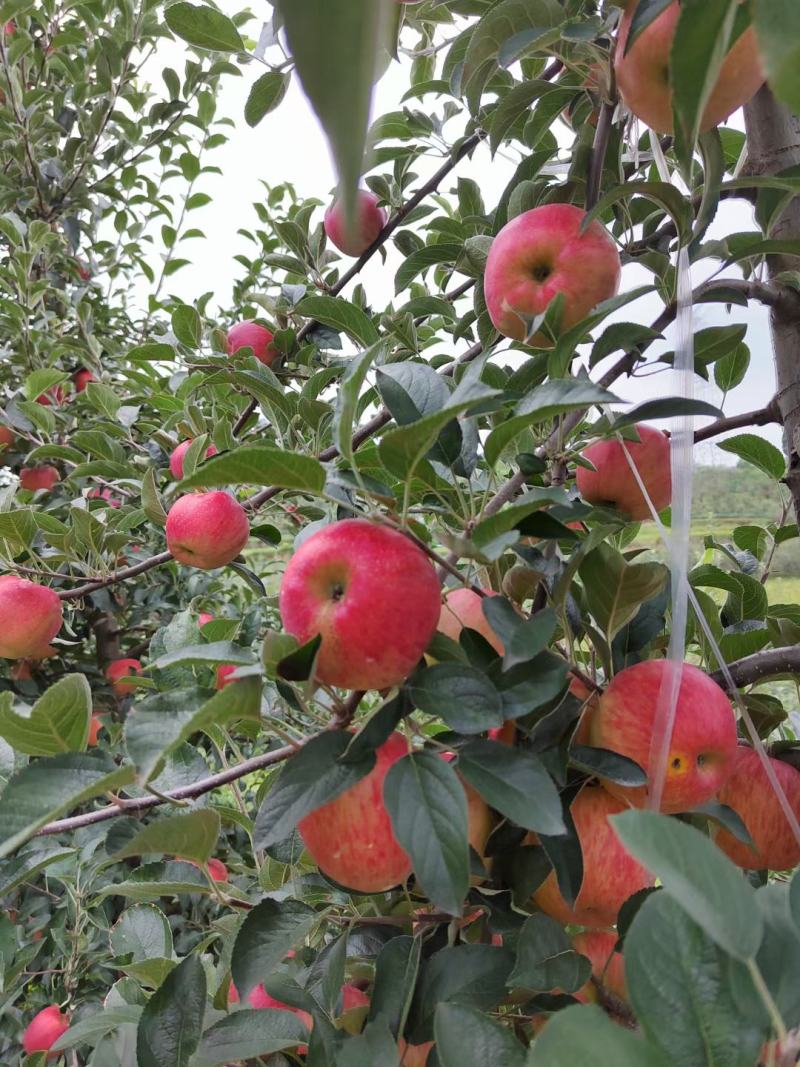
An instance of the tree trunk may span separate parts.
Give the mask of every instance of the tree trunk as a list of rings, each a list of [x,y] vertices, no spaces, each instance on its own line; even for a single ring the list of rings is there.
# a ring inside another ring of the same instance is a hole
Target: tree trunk
[[[788,467],[786,481],[792,496],[796,516],[800,522],[800,318],[790,310],[774,307],[771,312],[771,324],[776,372],[777,400],[784,427],[784,447]],[[754,175],[772,175],[800,164],[800,118],[776,100],[765,85],[745,108],[745,118],[748,141],[747,173]],[[800,197],[794,197],[777,221],[770,236],[776,239],[800,241]],[[797,271],[797,257],[772,255],[767,258],[769,276],[775,280],[783,271]]]

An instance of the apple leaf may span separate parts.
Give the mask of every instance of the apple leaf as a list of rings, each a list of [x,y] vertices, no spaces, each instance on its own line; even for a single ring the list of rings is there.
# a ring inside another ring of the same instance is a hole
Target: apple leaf
[[[581,988],[591,977],[591,965],[588,959],[573,949],[569,936],[558,922],[543,914],[534,914],[526,920],[519,934],[517,943],[515,968],[509,977],[509,986],[521,987],[536,993],[558,989],[566,993],[571,993]]]
[[[296,308],[297,313],[340,331],[345,332],[356,341],[368,346],[375,345],[379,342],[378,330],[365,312],[355,305],[342,298],[325,295],[306,296]]]
[[[79,1047],[86,1044],[96,1044],[103,1035],[112,1033],[125,1024],[138,1024],[143,1011],[142,1006],[130,1004],[119,1004],[113,1007],[105,1006],[74,1023],[50,1047],[52,1053]]]
[[[491,681],[481,670],[468,664],[452,662],[438,664],[415,673],[407,683],[405,689],[414,705],[427,714],[441,718],[450,726],[461,733],[476,734],[502,725],[503,720],[501,696]]]
[[[58,847],[42,849],[32,846],[35,850],[18,855],[0,863],[0,894],[7,896],[18,886],[24,882],[33,880],[35,875],[40,871],[75,854],[75,849]]]
[[[371,771],[375,764],[374,752],[365,753],[357,762],[340,760],[352,739],[349,733],[341,731],[328,731],[312,738],[284,765],[278,778],[265,798],[256,818],[254,829],[255,847],[262,850],[286,838],[303,817],[332,800],[357,783]]]
[[[442,1067],[464,1067],[468,1064],[485,1064],[494,1067],[525,1067],[526,1054],[524,1046],[515,1038],[510,1030],[471,1008],[455,1003],[444,1003],[436,1008],[434,1028],[438,1060]]]
[[[188,1067],[189,1061],[199,1043],[206,1004],[206,975],[198,955],[189,955],[171,972],[145,1006],[137,1029],[137,1067]]]
[[[182,859],[205,863],[213,854],[220,831],[220,815],[215,811],[209,808],[158,819],[145,826],[129,841],[115,853],[115,860],[154,853],[164,853],[174,855]]]
[[[112,953],[117,957],[127,956],[134,962],[142,962],[156,958],[171,958],[173,954],[173,938],[168,918],[157,906],[150,904],[138,904],[126,909],[112,928],[109,934],[109,942]]]
[[[528,1060],[529,1067],[570,1067],[575,1064],[604,1064],[616,1067],[668,1067],[676,1061],[671,1057],[665,1059],[650,1043],[611,1020],[605,1012],[595,1005],[576,1005],[556,1013],[535,1042]]]
[[[492,1011],[507,994],[507,982],[514,963],[514,955],[508,948],[481,944],[461,944],[439,950],[423,962],[406,1033],[411,1035],[411,1042],[431,1040],[435,1012],[440,1004],[453,1002],[482,1011]]]
[[[638,613],[641,604],[655,596],[665,585],[669,571],[664,565],[657,563],[627,563],[623,555],[608,544],[602,544],[587,555],[580,564],[579,571],[584,587],[589,610],[609,641]]]
[[[248,913],[238,932],[233,948],[231,963],[232,977],[243,1003],[253,988],[269,976],[282,961],[290,950],[301,944],[320,919],[311,907],[297,900],[287,899],[279,900],[265,899]]]
[[[773,93],[796,114],[800,114],[800,9],[794,0],[754,0],[754,20],[759,43],[761,58],[766,70],[768,82]]]
[[[719,448],[733,454],[762,471],[776,481],[780,481],[786,473],[786,462],[784,456],[776,446],[762,437],[755,434],[746,433],[729,438],[717,443]]]
[[[451,766],[432,752],[418,752],[404,757],[392,766],[384,782],[384,801],[390,816],[396,838],[411,858],[415,875],[425,894],[435,906],[452,915],[460,915],[469,885],[469,850],[467,840],[467,803],[464,788]]]
[[[233,1062],[248,1061],[308,1043],[308,1030],[301,1019],[294,1013],[287,1010],[275,1009],[266,1010],[240,1010],[217,1022],[204,1033],[200,1047],[192,1062],[195,1067],[215,1067]]]
[[[168,897],[192,893],[211,894],[213,890],[206,875],[197,866],[184,861],[174,860],[166,862],[148,864],[137,867],[125,881],[108,883],[99,891],[98,900],[103,899],[108,896],[121,896],[132,900],[141,902],[154,900],[164,896]]]
[[[625,413],[615,417],[612,423],[612,427],[614,431],[643,422],[680,416],[710,416],[714,418],[721,418],[724,413],[716,406],[705,401],[681,397],[663,397],[642,403]]]
[[[635,761],[609,750],[585,745],[573,744],[570,748],[570,765],[591,775],[606,778],[618,784],[633,787],[647,785],[647,774]]]
[[[209,5],[195,5],[181,1],[166,8],[164,16],[167,24],[172,31],[190,44],[198,48],[214,51],[233,52],[246,52],[245,46],[234,23],[228,17]]]
[[[43,756],[84,749],[87,742],[92,701],[91,690],[87,679],[82,674],[70,674],[61,678],[38,699],[26,717],[13,709],[13,694],[6,692],[0,698],[0,735],[19,752],[34,756]]]
[[[325,470],[322,464],[312,456],[284,450],[266,445],[245,445],[237,447],[235,451],[219,454],[206,461],[199,470],[179,483],[180,491],[193,488],[226,487],[232,484],[243,484],[261,486],[275,486],[306,491],[312,493],[322,493],[325,483]]]
[[[290,82],[290,74],[286,74],[275,71],[267,71],[254,82],[249,93],[244,112],[245,120],[251,128],[256,126],[266,114],[275,109],[282,101],[288,89]]]
[[[763,937],[763,922],[755,906],[754,891],[739,869],[700,831],[675,819],[652,812],[631,810],[610,818],[615,831],[628,851],[662,882],[663,888],[717,944],[735,958],[745,960],[754,958]]]
[[[379,354],[385,350],[385,345],[381,343],[372,346],[350,361],[340,383],[335,405],[334,424],[334,438],[340,454],[351,462],[353,457],[352,436],[357,414],[359,395],[370,367]]]
[[[583,219],[581,228],[584,232],[592,221],[606,214],[611,207],[620,201],[636,196],[640,196],[653,202],[669,214],[676,227],[678,237],[682,245],[692,236],[693,213],[691,205],[676,187],[664,182],[634,180],[614,187],[604,194]]]
[[[769,1022],[746,965],[727,956],[667,893],[656,893],[648,897],[639,910],[625,938],[625,977],[633,1008],[646,1036],[671,1061],[704,1065],[724,1064],[728,1067],[752,1067],[769,1032]],[[673,1024],[676,1018],[683,1020],[679,1028]]]
[[[565,832],[561,803],[557,789],[538,756],[533,753],[487,740],[474,740],[459,750],[457,770],[490,806],[523,828],[551,835],[557,835]]]
[[[402,1032],[409,1011],[420,966],[422,939],[417,937],[400,936],[392,938],[382,949],[376,960],[374,985],[368,1014],[371,1020],[383,1019],[395,1030]]]

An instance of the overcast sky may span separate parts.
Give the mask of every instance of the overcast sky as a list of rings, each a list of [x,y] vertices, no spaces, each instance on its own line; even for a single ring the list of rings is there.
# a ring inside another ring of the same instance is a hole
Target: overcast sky
[[[207,160],[222,168],[223,175],[204,177],[201,187],[212,195],[212,204],[191,214],[188,225],[201,227],[208,239],[188,242],[178,253],[193,261],[169,280],[169,291],[187,302],[212,289],[221,308],[230,305],[232,281],[242,272],[234,257],[237,253],[253,254],[253,247],[237,231],[258,224],[251,204],[263,199],[262,180],[273,186],[285,181],[293,183],[300,197],[317,197],[327,204],[336,182],[325,140],[295,77],[283,103],[253,130],[243,121],[244,106],[251,84],[264,68],[254,62],[243,69],[242,77],[224,79],[217,113],[232,118],[236,127],[228,130],[229,143]],[[694,309],[695,327],[745,321],[748,326],[746,340],[753,356],[746,381],[725,401],[727,415],[766,405],[775,390],[768,317],[762,307],[734,308],[729,316],[721,305],[704,305]],[[446,193],[461,174],[476,179],[489,209],[495,205],[515,168],[514,160],[491,156],[487,147],[481,145],[470,160],[464,160],[442,188]],[[393,277],[400,259],[394,251],[384,265],[376,256],[359,277],[370,299],[380,308],[393,298]],[[377,88],[374,115],[397,109],[408,86],[407,70],[393,62]],[[620,383],[617,390],[621,398],[634,402],[675,392],[669,370],[661,374]],[[731,232],[754,228],[750,207],[745,202],[725,201],[707,237],[721,237]],[[160,69],[167,65],[181,71],[186,55],[182,42],[164,42],[147,70],[153,82],[160,81]],[[651,323],[663,308],[655,295],[639,299],[613,317],[622,320]],[[630,265],[623,270],[622,290],[651,282],[651,276],[642,269]],[[698,447],[698,462],[729,463],[734,459],[710,444]],[[697,395],[719,404],[719,390],[695,377]],[[779,428],[754,429],[780,444]],[[719,266],[713,262],[693,277],[695,285]],[[255,20],[246,28],[252,37],[259,35]],[[442,106],[430,95],[425,102],[436,110]],[[672,348],[669,332],[661,350]],[[441,159],[431,159],[429,171],[440,165]],[[428,172],[421,164],[415,168],[424,178]],[[732,120],[741,127],[741,115]],[[454,138],[459,130],[451,123]]]

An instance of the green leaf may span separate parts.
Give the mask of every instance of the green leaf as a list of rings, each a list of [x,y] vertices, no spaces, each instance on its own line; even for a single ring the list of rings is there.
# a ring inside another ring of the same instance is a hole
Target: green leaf
[[[231,960],[231,973],[242,1002],[246,1000],[251,990],[269,976],[282,961],[290,950],[299,946],[320,919],[313,909],[300,901],[291,899],[277,900],[265,899],[248,913],[236,937]]]
[[[741,343],[719,359],[714,366],[714,376],[715,382],[719,389],[725,393],[737,387],[744,379],[750,364],[750,349],[746,344]]]
[[[593,209],[588,212],[582,223],[582,231],[586,229],[592,220],[606,214],[610,208],[619,202],[635,196],[640,196],[654,203],[668,213],[675,224],[680,243],[685,244],[691,236],[693,220],[693,213],[690,201],[674,186],[663,182],[645,181],[630,181],[613,188],[603,195]]]
[[[486,462],[493,467],[505,448],[524,430],[566,412],[589,407],[593,405],[619,402],[618,398],[607,390],[584,378],[563,378],[548,381],[528,392],[515,408],[511,416],[497,426],[488,436],[484,449]]]
[[[637,614],[642,603],[657,595],[665,586],[668,575],[667,567],[658,563],[627,563],[623,555],[607,544],[601,544],[584,558],[579,567],[589,610],[609,642]]]
[[[647,785],[647,773],[634,761],[613,751],[584,745],[574,744],[570,746],[570,765],[593,776],[606,778],[619,784],[632,787]]]
[[[719,418],[723,416],[723,412],[716,406],[704,401],[691,398],[675,397],[664,397],[645,402],[625,413],[614,418],[612,424],[614,431],[642,422],[685,415],[692,416],[699,415]]]
[[[203,864],[213,855],[220,831],[220,817],[216,811],[209,808],[154,820],[140,830],[133,838],[114,854],[115,860],[154,853],[164,853]]]
[[[510,1030],[473,1009],[457,1004],[441,1004],[436,1008],[435,1021],[435,1037],[438,1060],[442,1067],[466,1067],[471,1064],[484,1064],[493,1067],[525,1067],[526,1054],[524,1046],[515,1038]]]
[[[625,967],[627,988],[637,1017],[650,1041],[676,1062],[725,1067],[752,1067],[768,1031],[767,1021],[746,965],[727,956],[682,909],[679,904],[664,892],[650,894],[641,906],[625,938]],[[676,1017],[681,1020],[681,1026],[675,1026]]]
[[[199,315],[195,308],[190,305],[179,304],[172,313],[171,322],[173,332],[180,342],[191,349],[195,349],[199,346],[202,336],[202,323]]]
[[[545,914],[535,914],[526,919],[518,937],[516,965],[509,978],[509,985],[539,992],[558,989],[566,993],[571,993],[581,988],[591,977],[591,964],[587,958],[574,950],[570,938],[559,923]]]
[[[38,760],[29,764],[12,777],[0,798],[0,857],[9,855],[49,821],[95,797],[129,784],[135,779],[133,765],[118,766],[104,753],[66,753]]]
[[[474,734],[503,725],[503,709],[502,698],[491,681],[481,670],[468,664],[450,662],[438,664],[415,673],[406,685],[406,690],[414,705],[426,714],[441,718],[451,727],[461,733]]]
[[[429,752],[418,752],[404,757],[392,766],[384,782],[384,802],[389,813],[396,838],[411,858],[415,874],[429,900],[437,907],[451,915],[460,915],[469,885],[469,849],[467,841],[467,803],[464,789],[452,767],[436,755]]]
[[[245,445],[237,447],[235,451],[219,454],[208,459],[197,472],[181,481],[179,490],[239,484],[270,486],[300,490],[316,494],[321,493],[325,484],[325,470],[321,463],[312,456],[264,445]]]
[[[762,437],[755,434],[746,433],[729,438],[717,443],[719,448],[738,456],[746,462],[756,467],[775,480],[780,481],[786,473],[786,467],[785,458],[778,448]]]
[[[137,1031],[137,1067],[188,1067],[189,1061],[199,1043],[206,1004],[206,974],[198,956],[187,956],[168,976],[144,1008]]]
[[[233,22],[219,11],[206,4],[195,5],[182,1],[167,7],[164,16],[168,26],[173,32],[193,46],[213,51],[234,52],[245,52],[245,46]]]
[[[180,665],[213,665],[221,663],[228,663],[240,666],[252,665],[253,657],[251,652],[230,641],[216,641],[176,648],[160,656],[151,663],[151,668],[157,671]]]
[[[521,827],[551,836],[565,833],[560,797],[556,788],[539,757],[533,753],[487,740],[474,740],[459,751],[457,769],[470,785],[495,809]]]
[[[108,883],[100,891],[97,899],[101,900],[108,896],[121,896],[137,901],[149,901],[164,896],[174,896],[191,893],[211,894],[212,890],[206,875],[195,865],[182,861],[175,861],[152,863],[140,866],[125,881]]]
[[[305,297],[296,308],[298,313],[337,330],[343,331],[355,340],[367,346],[376,344],[379,340],[379,332],[369,317],[357,306],[340,297],[321,295]]]
[[[5,693],[0,699],[0,737],[4,738],[19,752],[34,756],[44,756],[84,749],[87,741],[92,701],[91,689],[84,675],[70,673],[48,688],[35,704],[27,717],[14,712],[11,693]]]
[[[157,907],[151,904],[137,904],[125,910],[109,932],[110,949],[116,957],[130,956],[133,962],[142,962],[157,958],[172,958],[173,944],[172,932],[166,915]]]
[[[447,242],[425,246],[413,252],[405,258],[395,276],[395,293],[400,293],[421,273],[431,266],[447,263],[454,264],[463,253],[463,245]]]
[[[166,524],[167,515],[156,486],[155,468],[149,466],[142,479],[141,492],[141,498],[142,508],[150,521],[163,528]]]
[[[357,762],[345,762],[341,760],[352,739],[348,732],[330,731],[311,738],[283,767],[280,776],[267,795],[257,815],[254,828],[254,840],[256,849],[264,849],[284,839],[304,816],[329,802],[356,784],[372,770],[375,764],[374,752],[367,753]]]
[[[0,893],[6,897],[11,891],[24,882],[33,880],[36,874],[47,867],[66,859],[74,854],[74,849],[57,847],[41,849],[33,846],[34,850],[14,857],[0,863]]]
[[[140,780],[148,782],[159,773],[165,758],[198,731],[211,732],[214,727],[224,727],[233,722],[245,719],[258,722],[260,718],[262,682],[258,677],[248,677],[226,686],[206,702],[199,702],[197,690],[161,693],[138,704],[135,715],[127,717],[125,725],[125,740],[128,753],[136,766]]]
[[[290,74],[286,74],[275,71],[268,71],[257,79],[252,86],[246,103],[244,112],[245,120],[250,127],[255,127],[264,117],[281,103],[288,89],[290,82]]]
[[[358,398],[370,366],[379,353],[386,349],[382,343],[371,347],[350,361],[340,384],[336,400],[334,420],[334,439],[341,455],[352,462],[353,451],[352,446],[352,437],[358,406]]]
[[[769,85],[776,97],[787,105],[796,114],[800,113],[800,10],[793,0],[754,0],[754,21],[759,44],[761,59],[765,68]]]
[[[556,1013],[540,1036],[536,1040],[529,1058],[529,1067],[574,1067],[579,1064],[593,1067],[603,1065],[618,1067],[669,1067],[676,1062],[670,1057],[665,1061],[657,1050],[639,1036],[615,1023],[596,1005],[576,1005]]]
[[[410,1007],[420,965],[422,942],[421,938],[402,935],[393,938],[381,949],[375,964],[375,976],[368,1017],[372,1020],[383,1019],[394,1030],[402,1031]]]
[[[86,1044],[96,1045],[100,1038],[127,1024],[137,1025],[144,1008],[131,1004],[120,1004],[112,1007],[104,1007],[87,1016],[82,1015],[81,1019],[70,1026],[69,1030],[56,1040],[51,1047],[52,1053],[79,1047]]]
[[[295,1013],[280,1009],[266,1010],[240,1010],[219,1021],[205,1032],[198,1052],[192,1062],[195,1067],[221,1067],[235,1061],[251,1060],[300,1045],[308,1043],[308,1030],[303,1022]]]
[[[698,830],[673,818],[652,812],[631,810],[611,818],[612,825],[625,846],[650,872],[661,880],[664,889],[717,944],[735,958],[745,960],[754,958],[762,939],[763,923],[755,905],[754,891],[743,875],[713,843]]]
[[[373,89],[383,58],[391,48],[391,5],[370,0],[342,0],[334,6],[327,0],[281,0],[279,7],[284,23],[289,46],[303,87],[327,135],[336,166],[347,213],[354,216],[357,185],[364,166],[364,156]]]
[[[424,962],[413,1002],[410,1021],[415,1033],[411,1040],[430,1040],[434,1014],[440,1004],[451,1001],[485,1012],[495,1007],[507,994],[506,984],[514,961],[514,955],[507,948],[478,944],[462,944],[457,946],[441,949]]]

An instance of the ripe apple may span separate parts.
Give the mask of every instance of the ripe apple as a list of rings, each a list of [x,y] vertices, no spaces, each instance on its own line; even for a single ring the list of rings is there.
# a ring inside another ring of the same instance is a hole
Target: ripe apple
[[[379,198],[368,190],[359,190],[357,196],[355,230],[350,233],[345,226],[343,206],[339,200],[334,201],[327,210],[324,217],[324,230],[329,240],[344,254],[353,257],[359,257],[377,238],[387,223],[387,212],[379,206]]]
[[[87,747],[93,747],[97,744],[99,732],[103,728],[103,724],[98,714],[93,713],[90,720],[88,736]]]
[[[262,983],[252,988],[248,995],[247,1000],[250,1007],[257,1010],[272,1009],[284,1009],[296,1015],[310,1031],[314,1026],[313,1017],[307,1012],[281,1002],[267,993]],[[228,1003],[233,1004],[241,1002],[238,992],[232,980],[229,987]],[[300,1055],[305,1055],[308,1047],[302,1044],[297,1050]]]
[[[298,827],[308,852],[322,872],[345,887],[364,893],[383,892],[405,881],[411,872],[411,860],[395,838],[391,821],[383,800],[383,783],[391,766],[409,752],[408,742],[402,734],[394,732],[376,752],[376,764],[368,775],[327,804],[310,813],[299,822]]]
[[[436,628],[440,610],[440,586],[433,567],[424,553],[399,531],[362,519],[347,519],[330,524],[305,540],[290,560],[282,580],[279,599],[280,612],[286,629],[304,644],[319,633],[323,640],[317,660],[316,677],[322,683],[355,690],[386,689],[403,681],[419,661]]]
[[[61,385],[57,385],[50,388],[36,398],[36,403],[43,406],[60,406],[66,398],[67,393],[65,387]]]
[[[68,1014],[62,1014],[58,1005],[53,1004],[46,1007],[36,1014],[26,1028],[23,1035],[23,1048],[28,1055],[43,1051],[48,1052],[52,1046],[69,1028],[70,1023]],[[60,1053],[53,1053],[46,1058],[50,1059],[56,1058]]]
[[[88,494],[88,498],[93,499],[101,499],[106,501],[111,508],[119,508],[122,502],[117,498],[113,496],[112,490],[108,487],[101,488],[93,488]]]
[[[11,575],[3,575],[0,580],[0,657],[11,659],[41,659],[53,654],[50,643],[61,628],[63,618],[62,603],[55,591],[32,581]]]
[[[198,626],[202,628],[204,626],[208,623],[214,621],[214,617],[209,613],[200,613],[198,619]]]
[[[50,491],[60,480],[60,475],[57,469],[49,464],[33,467],[23,467],[20,472],[20,485],[23,489],[33,492],[40,490]]]
[[[573,204],[546,204],[527,211],[508,222],[493,240],[486,263],[484,285],[486,305],[493,324],[503,335],[539,347],[548,347],[552,343],[540,332],[528,340],[529,325],[527,321],[543,314],[555,296],[561,292],[565,300],[561,320],[562,331],[576,325],[601,302],[614,296],[618,291],[621,273],[620,259],[614,240],[596,219],[591,222],[584,233],[580,232],[586,213]]]
[[[662,685],[667,689],[672,670],[681,669],[681,677],[660,810],[670,813],[686,811],[704,804],[716,796],[731,772],[737,745],[735,718],[727,695],[712,679],[697,667],[685,663],[677,667],[670,661],[662,659],[638,663],[617,674],[603,693],[592,716],[591,744],[629,757],[652,775],[651,752],[656,713]],[[633,806],[645,806],[648,796],[647,786],[633,787],[604,782],[608,791],[626,800]]]
[[[400,1038],[398,1042],[398,1050],[401,1056],[401,1067],[427,1067],[429,1055],[434,1046],[434,1041],[425,1042],[421,1044],[408,1044],[404,1038]]]
[[[617,86],[624,102],[631,112],[658,133],[673,133],[672,92],[670,81],[670,53],[680,13],[679,0],[674,0],[637,38],[626,55],[625,49],[636,5],[629,2],[620,24],[614,62]],[[724,61],[702,117],[701,132],[721,123],[753,97],[764,81],[755,31],[751,25],[736,41]]]
[[[192,443],[191,439],[181,442],[171,453],[169,464],[170,470],[174,478],[177,480],[183,479],[184,467],[184,459],[185,455]],[[207,459],[218,453],[217,447],[212,443],[208,447],[205,453],[205,458]]]
[[[516,739],[516,723],[512,720],[505,720],[503,726],[489,729],[487,733],[489,739],[494,740],[509,746],[514,746]]]
[[[27,659],[20,659],[11,666],[10,671],[11,678],[16,681],[27,681],[32,680],[32,661]]]
[[[15,440],[15,434],[9,427],[0,425],[0,455],[13,447]]]
[[[342,987],[341,991],[342,1001],[342,1011],[344,1012],[363,1007],[368,1007],[370,1003],[370,998],[368,994],[357,986],[351,983],[345,983]]]
[[[501,656],[504,652],[503,643],[490,625],[482,609],[483,598],[467,587],[459,587],[446,592],[441,608],[437,631],[457,642],[464,627],[477,631]],[[499,595],[491,590],[484,590],[487,596]]]
[[[582,885],[574,907],[569,906],[560,892],[554,870],[533,895],[533,900],[543,912],[565,924],[577,924],[593,929],[612,926],[616,921],[619,909],[628,897],[653,883],[652,876],[625,849],[608,820],[612,816],[626,810],[628,805],[610,794],[600,786],[585,785],[570,806],[582,852],[584,869]],[[529,835],[529,840],[535,843],[535,835]]]
[[[229,877],[227,868],[223,862],[215,858],[210,858],[207,863],[208,873],[214,881],[224,883],[228,882]]]
[[[617,948],[618,939],[616,933],[601,931],[585,931],[573,936],[572,943],[575,951],[587,957],[592,965],[592,976],[610,992],[623,1001],[627,1001],[627,988],[625,979],[624,958]],[[597,991],[591,980],[580,991],[583,996],[576,994],[578,998],[595,1003],[598,998]]]
[[[225,664],[217,666],[214,689],[221,690],[237,680],[230,676],[238,669],[237,665]]]
[[[82,368],[75,372],[72,379],[74,384],[76,394],[83,392],[88,384],[96,379],[92,372],[84,368]]]
[[[228,493],[222,491],[188,494],[172,504],[167,516],[166,527],[167,546],[175,559],[185,564],[206,570],[210,570],[225,566],[237,557],[244,548],[249,538],[249,522],[244,508]]]
[[[743,820],[754,843],[755,849],[737,839],[727,830],[720,828],[715,835],[715,841],[734,863],[746,869],[790,870],[800,865],[800,849],[756,750],[739,745],[734,756],[732,773],[719,791],[719,800],[737,812]],[[786,762],[771,757],[770,762],[796,816],[800,819],[800,772]]]
[[[585,502],[598,506],[611,505],[633,520],[639,521],[651,518],[651,513],[625,454],[626,449],[658,513],[670,504],[672,495],[670,445],[669,439],[661,430],[640,423],[635,428],[641,441],[625,441],[624,445],[617,439],[598,441],[584,450],[582,456],[594,465],[595,471],[579,466],[576,471],[576,485]]]
[[[132,658],[124,658],[112,662],[107,668],[105,673],[106,677],[112,684],[113,691],[119,698],[135,692],[136,685],[124,680],[132,675],[142,674],[143,669],[139,660]]]
[[[227,333],[227,349],[229,355],[233,355],[241,349],[246,347],[251,348],[256,359],[262,363],[268,366],[275,362],[279,357],[280,353],[273,343],[273,333],[261,324],[253,321],[244,321],[234,325]]]

